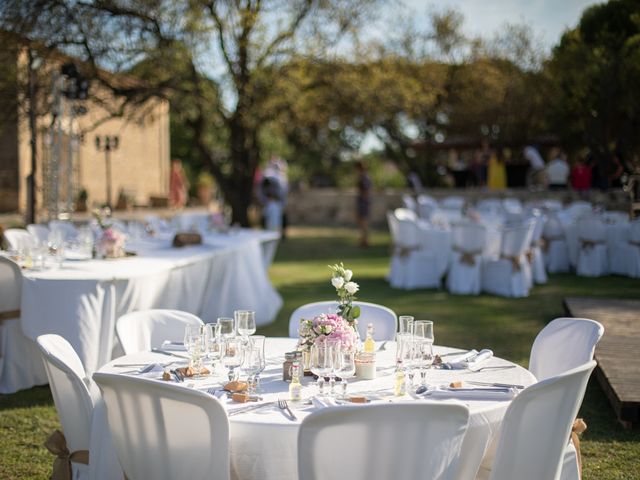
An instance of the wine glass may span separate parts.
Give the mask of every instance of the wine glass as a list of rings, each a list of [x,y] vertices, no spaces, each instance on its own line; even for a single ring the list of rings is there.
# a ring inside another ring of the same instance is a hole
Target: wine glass
[[[414,330],[414,317],[409,315],[402,315],[398,317],[399,323],[399,333],[401,334],[406,333],[413,334]]]
[[[234,314],[236,322],[236,329],[239,335],[246,338],[256,332],[255,312],[250,310],[236,310]]]
[[[426,385],[426,372],[428,368],[430,368],[433,363],[434,358],[433,351],[433,342],[426,339],[417,337],[416,340],[416,357],[421,379],[420,385]]]
[[[415,366],[415,338],[413,334],[407,333],[398,334],[398,345],[396,357],[397,361],[402,367],[406,375],[409,389],[412,387],[414,374],[413,370]]]
[[[218,362],[221,360],[223,347],[222,342],[222,338],[220,333],[221,329],[221,325],[218,323],[208,323],[205,325],[206,333],[206,344],[207,348],[206,350],[207,356],[211,361],[212,374],[215,370]]]
[[[234,319],[229,317],[217,317],[217,322],[220,326],[220,334],[222,337],[224,339],[235,336]]]
[[[433,322],[428,320],[418,320],[414,322],[414,332],[415,336],[426,339],[432,343],[434,342],[434,337]]]
[[[205,329],[203,325],[188,325],[185,327],[184,344],[186,349],[189,354],[190,360],[190,366],[194,371],[194,376],[198,377],[203,367],[202,359],[207,350],[206,341]]]
[[[264,348],[265,336],[252,336],[244,347],[243,361],[242,362],[241,369],[248,377],[249,393],[252,394],[257,392],[259,381],[258,379],[259,375],[264,369],[266,365],[265,361]]]
[[[223,365],[229,370],[228,375],[229,381],[235,380],[237,375],[235,369],[242,364],[243,356],[243,341],[238,337],[229,337],[224,340],[224,348],[222,360]]]
[[[340,365],[340,357],[341,343],[339,339],[327,339],[326,342],[331,350],[331,370],[328,375],[329,377],[330,389],[329,396],[335,396],[335,387],[336,377],[338,374],[337,370],[339,369]]]
[[[340,348],[337,357],[338,366],[336,370],[338,376],[342,379],[341,383],[342,391],[342,397],[346,399],[348,384],[347,379],[352,378],[355,374],[356,367],[355,366],[355,351],[350,348]]]
[[[315,343],[311,347],[311,357],[310,362],[311,370],[317,377],[317,383],[320,397],[324,395],[324,390],[325,376],[331,373],[333,366],[333,357],[334,357],[331,344],[321,339],[317,339]]]
[[[65,240],[62,231],[58,230],[52,230],[49,234],[48,239],[48,243],[49,253],[56,261],[58,268],[61,268],[64,258],[64,242]]]

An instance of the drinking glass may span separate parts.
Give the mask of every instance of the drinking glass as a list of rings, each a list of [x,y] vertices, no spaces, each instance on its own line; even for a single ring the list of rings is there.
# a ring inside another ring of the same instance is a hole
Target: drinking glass
[[[355,351],[352,349],[340,348],[337,357],[338,366],[336,370],[337,375],[342,379],[341,383],[342,391],[342,397],[346,398],[348,384],[347,379],[352,378],[355,374]]]
[[[234,319],[229,317],[217,317],[217,322],[220,326],[220,334],[222,337],[224,339],[235,336]]]
[[[332,349],[332,344],[323,340],[319,339],[311,346],[311,357],[310,361],[312,374],[313,373],[318,376],[317,383],[320,397],[324,395],[324,389],[325,377],[331,373],[333,366],[333,359],[334,355]]]
[[[222,360],[223,365],[229,370],[228,375],[229,381],[235,380],[237,376],[235,369],[242,364],[243,356],[243,343],[241,338],[237,337],[229,337],[224,340],[224,350]]]
[[[398,334],[398,344],[396,357],[397,361],[402,367],[406,375],[408,385],[408,388],[412,388],[416,355],[415,346],[415,338],[413,334],[406,333]]]
[[[207,356],[211,361],[212,373],[215,372],[217,364],[221,361],[223,347],[221,333],[220,335],[221,325],[218,323],[208,323],[205,325],[206,333],[206,344],[207,348],[206,350]]]
[[[255,313],[254,311],[246,310],[236,310],[234,314],[236,322],[236,327],[237,333],[241,336],[246,337],[252,335],[256,332]]]
[[[335,387],[336,377],[338,374],[337,370],[339,369],[340,365],[340,358],[341,344],[340,340],[336,339],[327,339],[326,341],[328,345],[331,350],[332,359],[331,360],[331,370],[328,375],[329,379],[330,389],[329,396],[335,396]]]
[[[203,367],[203,358],[207,350],[205,329],[203,325],[187,325],[185,328],[184,344],[190,358],[190,365],[194,371],[194,376],[198,377]]]
[[[426,385],[426,377],[427,369],[430,368],[433,363],[434,358],[433,349],[433,342],[424,338],[416,337],[416,357],[417,366],[419,370],[421,379],[420,385]]]
[[[432,344],[434,341],[434,337],[433,322],[428,320],[416,320],[414,323],[414,333],[416,337],[425,338],[423,339],[429,340]]]
[[[404,333],[413,334],[413,330],[414,318],[415,317],[407,315],[403,315],[398,317],[399,321],[399,333],[402,334]]]
[[[264,369],[266,365],[264,351],[265,336],[253,336],[249,338],[248,343],[244,345],[244,351],[241,369],[248,377],[247,381],[249,386],[249,395],[257,392],[259,385],[259,375]]]
[[[48,239],[48,243],[49,253],[55,260],[59,269],[61,267],[64,259],[64,237],[63,233],[59,230],[54,230],[49,233]]]

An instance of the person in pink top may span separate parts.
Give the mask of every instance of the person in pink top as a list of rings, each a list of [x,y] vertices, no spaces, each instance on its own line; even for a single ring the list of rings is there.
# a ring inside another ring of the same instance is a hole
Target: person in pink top
[[[170,184],[169,197],[170,207],[176,209],[181,209],[187,204],[189,183],[185,175],[182,167],[181,160],[177,159],[172,159],[171,163]]]
[[[586,163],[585,159],[581,158],[573,167],[571,171],[571,185],[574,190],[581,191],[586,191],[590,189],[592,185],[592,167]]]

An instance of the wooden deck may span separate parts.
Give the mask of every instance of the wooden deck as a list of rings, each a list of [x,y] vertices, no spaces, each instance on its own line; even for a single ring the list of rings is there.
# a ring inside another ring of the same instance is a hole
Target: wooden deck
[[[596,376],[610,401],[620,421],[627,427],[640,421],[640,300],[614,299],[605,299],[589,297],[568,297],[564,302],[567,313],[573,317],[589,318],[604,324],[605,334],[596,348],[595,355],[598,365]]]

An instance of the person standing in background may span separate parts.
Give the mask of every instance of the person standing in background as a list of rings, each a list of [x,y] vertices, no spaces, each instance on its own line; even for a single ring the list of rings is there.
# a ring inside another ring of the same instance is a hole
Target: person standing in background
[[[523,153],[524,157],[528,160],[530,166],[527,178],[528,186],[535,189],[541,189],[546,187],[546,183],[545,164],[544,160],[536,148],[532,146],[526,146]]]
[[[506,188],[506,167],[502,150],[499,150],[497,154],[495,151],[491,150],[488,166],[488,188],[491,190],[501,190]]]
[[[567,188],[570,172],[570,168],[563,151],[559,148],[553,148],[551,154],[551,159],[545,168],[550,190],[563,190]]]
[[[571,185],[573,189],[579,192],[585,192],[592,188],[592,167],[587,162],[587,155],[584,157],[579,157],[578,161],[573,167],[571,171]]]
[[[368,232],[368,224],[369,220],[372,182],[366,170],[366,166],[362,161],[356,162],[357,176],[357,188],[356,211],[357,221],[360,232],[360,238],[359,245],[364,248],[369,247]]]
[[[170,208],[177,209],[181,209],[185,207],[188,199],[188,195],[189,183],[184,173],[180,159],[174,158],[171,162],[169,197]]]

